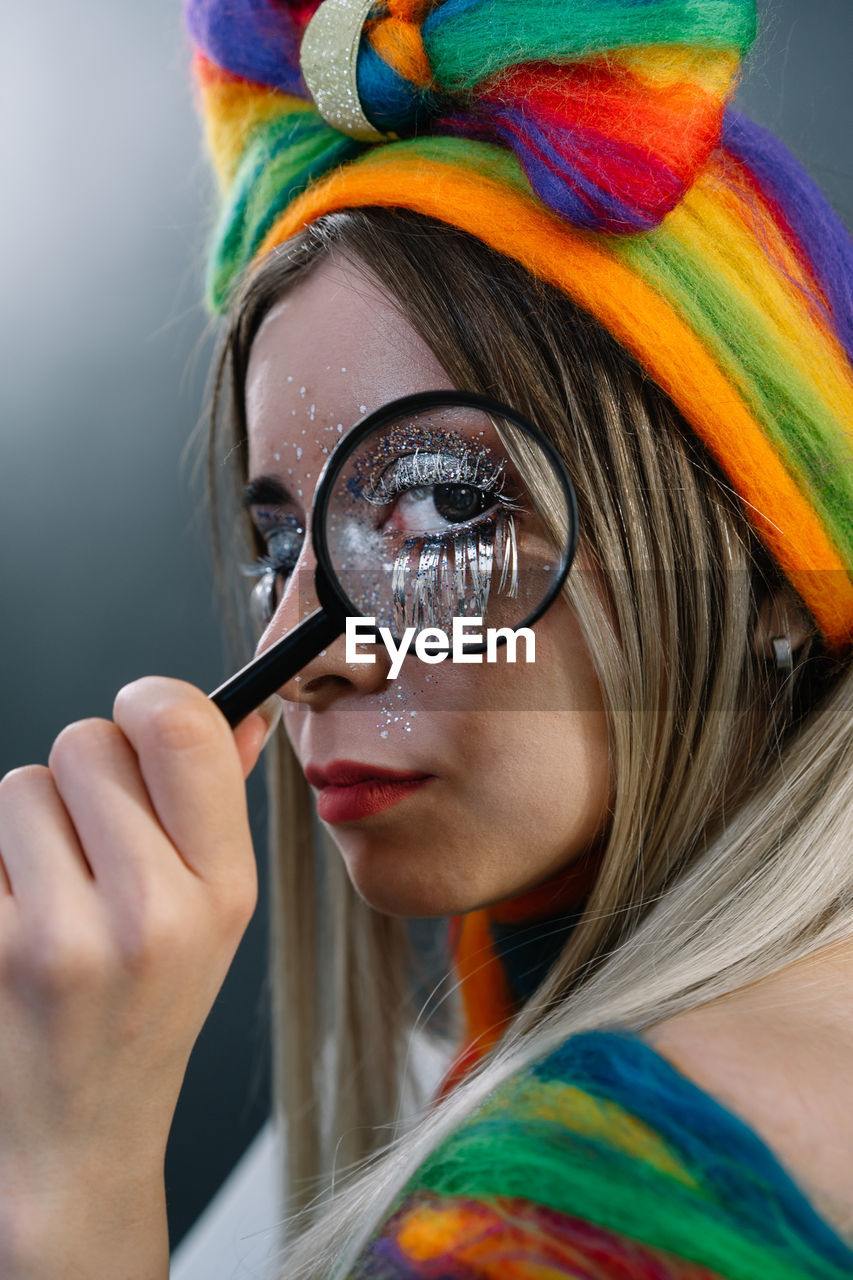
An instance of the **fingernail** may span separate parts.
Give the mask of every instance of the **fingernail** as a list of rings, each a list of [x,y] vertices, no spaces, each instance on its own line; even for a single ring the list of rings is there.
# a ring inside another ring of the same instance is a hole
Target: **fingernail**
[[[283,707],[282,701],[278,694],[272,695],[256,708],[256,713],[266,721],[268,726],[262,743],[261,750],[265,748],[277,728],[281,718]]]

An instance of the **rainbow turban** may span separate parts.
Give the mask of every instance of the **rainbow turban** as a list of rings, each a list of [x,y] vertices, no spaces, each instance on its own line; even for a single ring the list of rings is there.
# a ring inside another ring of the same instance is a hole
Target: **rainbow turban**
[[[853,247],[846,230],[798,164],[774,138],[726,108],[743,58],[755,37],[755,0],[377,0],[324,0],[296,0],[187,0],[187,21],[197,50],[195,68],[209,145],[224,200],[208,277],[210,305],[220,310],[246,268],[321,214],[362,205],[406,207],[462,228],[565,292],[612,333],[668,394],[730,479],[763,541],[811,611],[830,650],[841,653],[853,640]],[[330,75],[341,77],[338,107],[330,111],[316,85],[312,99],[299,65],[304,32],[355,12],[348,69],[330,62]],[[349,99],[356,125],[341,106]]]

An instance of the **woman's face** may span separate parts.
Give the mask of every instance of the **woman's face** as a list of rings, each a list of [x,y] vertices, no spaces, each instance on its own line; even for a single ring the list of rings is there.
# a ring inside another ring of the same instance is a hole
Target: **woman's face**
[[[347,664],[342,636],[279,691],[285,705],[284,725],[357,890],[376,910],[411,917],[456,914],[516,896],[554,875],[591,849],[606,828],[610,795],[606,725],[598,683],[572,612],[561,595],[536,625],[535,662],[495,663],[426,665],[411,653],[395,681],[387,679],[389,663],[384,646],[375,646],[375,664]],[[329,451],[364,414],[406,394],[453,387],[439,361],[380,290],[349,265],[331,259],[317,268],[268,313],[253,344],[246,385],[250,481],[269,476],[288,492],[289,500],[254,502],[249,511],[265,538],[278,527],[309,526],[314,487]],[[258,646],[266,649],[317,605],[310,590],[315,560],[307,538],[283,597]],[[390,781],[381,770],[412,776]]]

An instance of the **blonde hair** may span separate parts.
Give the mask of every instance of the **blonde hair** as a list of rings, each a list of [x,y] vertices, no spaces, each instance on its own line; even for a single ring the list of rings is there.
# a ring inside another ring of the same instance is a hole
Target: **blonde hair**
[[[596,666],[608,719],[615,798],[597,880],[580,921],[545,981],[477,1072],[391,1144],[407,1081],[407,1043],[416,1018],[406,927],[365,907],[349,883],[339,857],[311,858],[312,820],[307,786],[284,738],[269,759],[273,866],[272,911],[276,1102],[285,1142],[291,1211],[310,1203],[336,1169],[350,1173],[328,1204],[318,1199],[316,1224],[287,1246],[283,1275],[306,1278],[344,1273],[423,1158],[496,1084],[576,1031],[616,1025],[638,1030],[724,995],[853,932],[853,870],[848,853],[853,814],[853,678],[849,663],[830,660],[814,634],[804,643],[788,676],[754,650],[760,604],[786,586],[751,530],[736,494],[664,394],[610,335],[559,292],[460,231],[408,212],[366,209],[325,217],[266,259],[240,290],[219,367],[215,399],[230,455],[245,439],[244,383],[252,338],[272,303],[319,260],[334,253],[361,268],[380,284],[460,388],[494,394],[529,415],[562,451],[578,491],[581,549],[592,571],[571,573],[565,589]],[[210,457],[224,456],[221,433]]]

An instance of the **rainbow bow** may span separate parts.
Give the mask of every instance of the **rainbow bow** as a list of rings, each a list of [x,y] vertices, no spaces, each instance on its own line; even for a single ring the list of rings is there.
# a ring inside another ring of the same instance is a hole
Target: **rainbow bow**
[[[515,152],[534,192],[551,210],[579,229],[629,234],[653,228],[681,200],[719,141],[724,109],[743,56],[756,35],[755,0],[568,0],[386,0],[376,5],[362,32],[356,78],[363,111],[380,131],[402,137],[447,136],[496,143]],[[326,124],[312,106],[298,63],[302,34],[319,3],[272,0],[189,0],[186,19],[199,51],[197,66],[214,160],[225,188],[236,182],[253,206],[230,236],[224,278],[213,285],[219,303],[233,272],[244,268],[262,239],[273,202],[279,211],[315,178],[357,155],[364,147]],[[259,190],[255,184],[261,167],[269,174]]]

